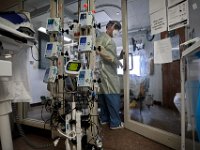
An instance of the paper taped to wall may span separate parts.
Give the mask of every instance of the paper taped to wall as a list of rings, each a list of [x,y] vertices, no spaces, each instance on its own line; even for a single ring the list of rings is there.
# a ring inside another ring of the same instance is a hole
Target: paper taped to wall
[[[172,60],[172,47],[171,43],[170,38],[167,38],[162,40],[156,41],[154,43],[154,63],[157,64],[169,63],[172,62],[173,58]]]

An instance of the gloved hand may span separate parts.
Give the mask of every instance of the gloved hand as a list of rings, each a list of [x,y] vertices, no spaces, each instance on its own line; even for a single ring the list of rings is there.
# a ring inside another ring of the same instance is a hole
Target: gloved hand
[[[123,68],[123,66],[121,62],[117,59],[115,59],[115,63],[119,69],[119,67],[122,68]]]
[[[118,57],[119,61],[121,59],[123,59],[124,52],[122,51],[124,50],[121,50],[120,55]]]

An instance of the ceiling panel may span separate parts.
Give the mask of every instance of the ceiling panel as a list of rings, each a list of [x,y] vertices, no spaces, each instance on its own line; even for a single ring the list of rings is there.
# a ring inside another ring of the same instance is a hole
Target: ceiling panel
[[[74,13],[76,13],[78,10],[78,3],[77,2],[69,5],[65,5],[65,8],[69,10]]]
[[[30,21],[32,22],[34,27],[37,28],[42,27],[40,26],[45,27],[46,27],[47,18],[49,18],[50,14],[48,13],[46,13],[37,17],[35,17]]]
[[[128,0],[128,26],[129,30],[142,28],[150,26],[149,11],[149,0]],[[102,23],[104,26],[110,19],[114,20],[118,20],[121,21],[121,0],[96,0],[96,12],[100,12],[104,11],[106,13],[102,13],[99,17],[98,15],[97,20],[98,23]],[[42,7],[43,6],[49,5],[49,0],[27,0],[25,1],[26,7],[24,8],[28,8],[30,10],[34,10]],[[65,8],[66,9],[72,14],[77,13],[78,7],[77,0],[65,0],[66,3]],[[46,23],[46,19],[48,15],[47,13],[46,15],[42,15],[33,19],[34,22],[42,22]]]
[[[96,10],[97,14],[100,12],[105,12],[100,15],[102,15],[100,18],[99,14],[96,19],[96,20],[98,23],[102,23],[103,25],[109,21],[110,20],[119,20],[120,22],[121,18],[121,14],[120,3],[121,0],[114,1],[112,0],[96,0]],[[78,10],[78,8],[77,10],[78,4],[76,3],[73,4],[64,6],[66,7],[65,8],[76,14]]]
[[[121,6],[121,0],[96,0],[96,6],[101,5],[111,4]]]
[[[50,0],[25,0],[24,5],[25,3],[25,10],[29,11],[33,11],[34,10],[45,6],[50,5]],[[68,5],[76,2],[79,0],[64,0],[64,5]]]
[[[146,27],[150,26],[149,9],[149,0],[131,0],[129,1],[128,2],[128,25],[129,29],[134,29]]]
[[[24,4],[25,7],[25,11],[26,10],[30,12],[36,9],[43,7],[47,5],[49,5],[50,1],[51,0],[26,0]]]
[[[95,14],[95,18],[98,22],[102,23],[106,23],[111,20],[110,16],[104,11],[100,11]]]
[[[15,6],[18,5],[19,5],[19,0],[7,0],[5,1],[1,1],[0,7],[0,11],[4,11],[10,9],[10,8]]]

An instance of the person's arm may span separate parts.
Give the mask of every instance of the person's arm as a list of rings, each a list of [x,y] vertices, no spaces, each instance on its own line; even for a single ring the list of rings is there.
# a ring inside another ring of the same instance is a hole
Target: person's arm
[[[97,55],[99,55],[104,59],[107,61],[112,62],[113,64],[115,57],[108,52],[107,51],[104,47],[99,45],[97,51],[96,50]],[[100,50],[99,48],[100,46]]]
[[[106,48],[105,48],[109,42],[110,39],[109,39],[104,36],[99,36],[96,41],[96,46],[97,48],[96,53],[101,56],[101,58],[109,62],[114,63],[118,66],[121,66],[122,68],[122,65],[120,61],[119,61],[117,57],[116,57],[106,50]],[[100,46],[100,50],[99,48]]]
[[[107,61],[108,61],[117,65],[117,66],[122,68],[123,66],[121,62],[119,61],[117,57],[115,57],[108,52],[103,46],[100,46],[100,50],[97,50],[96,53],[102,57],[100,58],[102,58]]]
[[[102,59],[107,60],[105,61],[113,62],[114,58],[115,57],[106,50],[106,46],[109,44],[110,40],[106,35],[107,34],[101,34],[96,40],[96,45],[97,49],[96,51],[97,55],[100,55]],[[100,46],[100,50],[99,48]]]

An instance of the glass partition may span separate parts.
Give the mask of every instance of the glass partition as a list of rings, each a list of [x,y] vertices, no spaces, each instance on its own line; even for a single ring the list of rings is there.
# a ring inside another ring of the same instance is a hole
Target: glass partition
[[[200,115],[199,117],[200,111],[199,113],[200,109],[200,77],[199,73],[200,67],[200,50],[198,47],[192,55],[186,56],[186,61],[187,63],[186,68],[186,72],[185,91],[185,97],[186,119],[185,117],[186,123],[186,138],[190,138],[198,142],[200,141]],[[194,147],[196,146],[194,145],[193,145]]]

